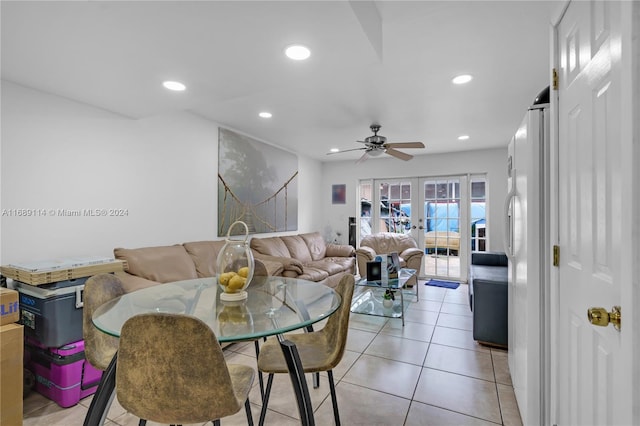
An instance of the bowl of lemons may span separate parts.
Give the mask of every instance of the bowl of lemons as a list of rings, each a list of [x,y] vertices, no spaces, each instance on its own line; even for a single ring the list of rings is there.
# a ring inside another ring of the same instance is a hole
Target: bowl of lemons
[[[250,283],[253,276],[254,266],[254,259],[248,243],[248,227],[243,221],[235,221],[229,228],[226,241],[218,256],[217,263],[217,277],[218,283],[222,291],[220,295],[220,299],[226,301],[237,301],[246,299],[249,296],[245,290]],[[238,240],[232,239],[230,235],[232,227],[237,224],[244,225],[245,231],[244,239]]]

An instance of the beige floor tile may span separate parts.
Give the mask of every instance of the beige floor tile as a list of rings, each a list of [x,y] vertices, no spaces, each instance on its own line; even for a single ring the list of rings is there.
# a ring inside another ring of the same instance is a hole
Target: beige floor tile
[[[456,315],[444,313],[440,313],[437,323],[438,326],[446,327],[465,330],[472,331],[473,329],[473,321],[472,317],[460,315]]]
[[[23,422],[23,426],[60,426],[79,425],[83,424],[87,412],[87,408],[80,404],[67,408],[63,408],[54,403],[43,406],[24,415]]]
[[[508,354],[505,352],[500,352],[492,350],[491,351],[496,382],[499,383],[510,386],[512,386],[512,382],[508,362]]]
[[[23,413],[27,414],[48,405],[56,403],[35,391],[31,391],[23,401]]]
[[[371,343],[365,352],[366,355],[371,355],[411,364],[420,365],[423,363],[429,347],[428,343],[415,340],[406,339],[383,334],[379,334]]]
[[[444,288],[431,286],[427,286],[423,284],[419,284],[423,286],[420,290],[420,300],[427,300],[439,302],[443,301],[446,293],[446,289]]]
[[[486,352],[490,352],[489,348],[481,345],[474,341],[472,331],[456,329],[445,327],[440,327],[436,326],[431,341],[433,343],[473,350]]]
[[[296,419],[300,418],[297,405],[295,399],[295,395],[289,374],[275,374],[268,404],[268,409],[286,416]],[[320,373],[320,384],[319,388],[313,388],[312,383],[312,374],[305,375],[313,409],[316,410],[325,398],[329,397],[330,390],[326,373]],[[254,386],[251,391],[249,396],[251,403],[262,406],[261,398],[259,388]],[[265,419],[271,423],[269,412]],[[265,373],[265,387],[267,382],[267,376]],[[257,417],[255,422],[257,425]]]
[[[388,334],[409,339],[429,342],[432,337],[435,326],[421,323],[406,321],[404,327],[401,321],[389,321],[380,332],[382,334]]]
[[[408,310],[422,310],[436,312],[440,312],[442,302],[430,300],[422,299],[420,301],[414,302],[409,306]]]
[[[466,304],[468,306],[469,302],[468,293],[468,286],[465,284],[461,284],[458,288],[454,290],[449,288],[446,293],[443,301],[446,303],[462,304]]]
[[[413,401],[411,405],[405,426],[493,426],[497,424],[483,420],[451,411],[425,404]]]
[[[405,313],[405,322],[409,321],[421,323],[429,325],[436,325],[439,317],[439,313],[430,311],[413,309],[414,310],[407,310]],[[401,322],[401,318],[397,320]]]
[[[410,404],[410,400],[369,389],[341,381],[337,386],[336,390],[341,424],[346,425],[366,425],[375,426],[402,425],[404,421]],[[330,398],[327,398],[315,413],[315,421],[317,425],[333,425],[333,411]]]
[[[468,304],[443,303],[440,312],[444,313],[467,316],[472,316],[473,314]]]
[[[342,358],[339,364],[333,369],[334,379],[336,382],[342,379],[342,378],[352,366],[361,355],[361,353],[348,350],[345,350]]]
[[[352,351],[362,353],[371,342],[375,338],[376,334],[375,332],[365,331],[359,329],[349,328],[348,334],[347,338],[346,349]]]
[[[268,425],[278,426],[282,425],[287,426],[291,426],[300,425],[300,420],[269,410],[265,420],[265,425],[270,426]],[[221,425],[228,426],[247,426],[247,418],[244,406],[238,413],[221,419]],[[252,401],[251,408],[254,424],[257,425],[260,417],[261,405],[255,404]],[[213,423],[208,423],[204,426],[211,426]]]
[[[351,313],[350,316],[349,327],[362,330],[376,333],[385,325],[389,318],[385,317],[362,314],[355,313]]]
[[[415,395],[413,400],[497,423],[501,423],[500,407],[495,383],[447,372],[424,368],[419,380]]]
[[[425,367],[459,374],[494,382],[494,375],[492,359],[490,353],[476,351],[434,344],[432,344],[429,349],[424,365]]]
[[[503,422],[504,426],[522,426],[522,422],[514,391],[512,387],[498,383],[497,387]]]
[[[376,390],[405,398],[411,398],[414,392],[416,384],[420,375],[421,367],[405,363],[363,354],[354,364],[347,374],[343,377],[342,381]]]

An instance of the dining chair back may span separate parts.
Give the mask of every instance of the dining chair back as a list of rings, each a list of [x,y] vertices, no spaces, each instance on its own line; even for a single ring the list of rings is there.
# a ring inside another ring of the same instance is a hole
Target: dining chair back
[[[123,408],[142,419],[167,424],[185,424],[212,421],[217,425],[218,419],[237,413],[244,404],[249,425],[252,421],[248,395],[254,380],[255,370],[249,366],[227,364],[218,340],[210,327],[198,318],[184,315],[164,313],[140,314],[129,319],[122,326],[116,371],[116,391],[118,400]]]
[[[124,294],[121,281],[115,274],[100,274],[90,277],[85,283],[83,294],[83,335],[85,347],[85,356],[88,362],[95,368],[103,371],[106,370],[114,355],[118,349],[118,338],[109,335],[97,329],[92,321],[92,317],[96,309],[105,303],[115,298]]]
[[[337,311],[327,319],[325,326],[320,330],[306,333],[285,335],[285,338],[295,344],[305,373],[327,372],[332,400],[335,421],[338,426],[340,421],[332,369],[336,367],[343,357],[346,345],[349,324],[351,301],[354,292],[355,282],[353,275],[345,275],[335,289],[342,299],[341,304]],[[267,381],[259,425],[264,423],[274,373],[288,373],[288,368],[279,343],[277,339],[271,338],[262,345],[258,359],[258,371],[270,374]]]

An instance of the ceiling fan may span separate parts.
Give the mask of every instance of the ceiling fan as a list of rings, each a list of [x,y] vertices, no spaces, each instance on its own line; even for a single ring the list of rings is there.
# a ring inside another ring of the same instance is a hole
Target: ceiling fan
[[[364,150],[363,156],[355,163],[363,162],[371,156],[374,157],[385,153],[401,160],[407,161],[413,158],[413,156],[397,150],[396,148],[423,148],[426,146],[421,142],[409,142],[387,143],[387,138],[383,136],[380,136],[376,133],[380,130],[381,126],[377,124],[373,124],[369,127],[374,134],[375,135],[367,137],[364,141],[356,141],[365,144],[365,147],[350,149],[327,153],[327,155],[359,150]]]

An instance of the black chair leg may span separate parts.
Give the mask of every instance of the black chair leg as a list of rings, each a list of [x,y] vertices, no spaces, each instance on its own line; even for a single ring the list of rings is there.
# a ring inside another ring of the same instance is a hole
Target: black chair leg
[[[336,426],[340,426],[340,421],[338,407],[337,402],[337,398],[332,370],[328,370],[328,376],[332,401],[332,404],[334,413],[334,417]]]
[[[213,420],[213,422],[212,422],[214,426],[220,426],[221,424],[219,419],[215,419],[217,420]]]
[[[252,426],[254,425],[253,420],[250,403],[248,397],[247,400],[245,402],[245,409],[247,417],[248,425],[248,426]]]
[[[146,426],[147,420],[143,419],[140,419],[139,422],[139,426]]]
[[[264,399],[264,390],[263,377],[262,372],[258,371],[259,386],[260,388],[261,398]],[[259,347],[259,341],[255,339],[254,344],[256,356],[256,360],[258,359],[260,350]]]
[[[262,407],[259,422],[259,426],[263,426],[265,420],[268,402],[273,381],[274,377],[274,373],[272,373],[268,375],[267,383],[265,391],[265,395],[262,402]]]

